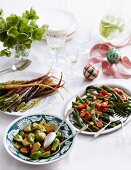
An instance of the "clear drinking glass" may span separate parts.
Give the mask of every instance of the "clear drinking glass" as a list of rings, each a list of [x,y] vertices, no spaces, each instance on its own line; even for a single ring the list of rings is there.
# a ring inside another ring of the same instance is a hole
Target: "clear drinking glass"
[[[92,33],[93,35],[93,25],[95,25],[91,22],[92,23],[88,23],[86,27],[82,28],[79,28],[79,29],[75,37],[74,38],[75,41],[77,42],[78,46],[79,53],[82,55],[85,55],[89,53],[90,49],[91,45],[92,47],[92,41],[93,37]]]
[[[68,82],[72,80],[77,74],[76,66],[77,66],[78,59],[79,55],[79,51],[77,47],[78,46],[72,46],[75,44],[70,45],[69,43],[66,47],[65,54],[66,65],[65,72],[66,79]]]
[[[49,53],[53,56],[48,59],[48,63],[50,66],[54,66],[61,65],[63,62],[64,64],[64,58],[65,42],[66,36],[65,34],[57,33],[47,33],[46,37],[46,41],[49,49]]]

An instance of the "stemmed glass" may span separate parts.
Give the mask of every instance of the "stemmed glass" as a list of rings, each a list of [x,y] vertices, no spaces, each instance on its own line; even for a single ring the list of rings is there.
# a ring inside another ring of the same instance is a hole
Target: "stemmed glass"
[[[54,68],[55,67],[59,66],[64,63],[64,53],[65,43],[66,35],[61,33],[53,33],[48,32],[46,36],[46,40],[49,50],[49,51],[52,56],[50,58],[49,57],[47,61],[48,65],[49,65]]]

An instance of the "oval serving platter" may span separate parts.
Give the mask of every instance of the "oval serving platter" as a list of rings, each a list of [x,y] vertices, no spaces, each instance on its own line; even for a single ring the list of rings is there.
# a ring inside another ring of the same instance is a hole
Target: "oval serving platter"
[[[43,75],[43,74],[30,71],[26,72],[28,71],[24,71],[22,72],[14,72],[11,74],[6,74],[6,76],[1,77],[1,78],[0,82],[4,82],[14,80],[29,80],[37,78]],[[39,103],[32,108],[28,109],[26,112],[26,116],[27,115],[33,113],[44,111],[45,111],[54,103],[57,96],[57,93],[54,94],[46,97],[41,98],[40,103]],[[12,111],[14,112],[9,112],[5,111],[5,112],[0,110],[0,112],[5,114],[17,116],[23,116],[25,113],[25,112],[19,112],[21,111],[16,112]]]
[[[66,106],[65,110],[64,115],[66,114],[68,110],[72,108],[72,102],[74,102],[76,98],[77,95],[82,97],[83,96],[85,95],[85,89],[83,89],[70,99]],[[130,88],[127,88],[123,86],[115,84],[113,84],[107,83],[109,84],[103,83],[103,84],[99,83],[101,84],[94,84],[94,86],[98,86],[98,87],[104,84],[104,85],[107,85],[111,87],[116,87],[122,89],[126,92],[127,92],[128,95],[131,95],[131,93],[129,89]],[[100,134],[107,134],[115,131],[121,128],[122,126],[122,124],[120,124],[114,127],[115,128],[106,129]],[[83,131],[80,133],[87,135],[95,135],[96,132],[93,132]],[[123,125],[124,125],[130,121],[131,120],[131,116],[129,115],[125,120],[123,123]],[[75,130],[78,131],[81,129],[77,127],[76,127],[69,119],[68,117],[68,121],[70,121],[72,124]]]

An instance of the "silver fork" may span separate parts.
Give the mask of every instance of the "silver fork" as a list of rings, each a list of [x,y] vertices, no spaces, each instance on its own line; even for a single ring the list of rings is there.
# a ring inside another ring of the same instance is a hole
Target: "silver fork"
[[[122,115],[118,114],[114,114],[114,117],[110,116],[110,122],[105,125],[104,127],[94,134],[94,138],[98,137],[106,128],[107,127],[113,122],[119,120],[120,121],[122,126],[122,130],[123,138],[125,138],[124,124],[124,120],[125,122],[128,117],[123,117]]]

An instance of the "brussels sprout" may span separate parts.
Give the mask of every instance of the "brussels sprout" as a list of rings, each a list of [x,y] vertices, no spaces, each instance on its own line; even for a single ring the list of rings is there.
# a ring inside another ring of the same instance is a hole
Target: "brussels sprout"
[[[28,146],[32,143],[26,138],[24,138],[24,141],[23,139],[22,143],[24,146]]]
[[[15,148],[19,150],[22,145],[23,144],[21,144],[17,142],[16,142],[13,144],[14,148]]]
[[[47,135],[43,132],[39,132],[37,133],[36,134],[36,140],[41,142],[42,141],[43,141],[46,136]]]
[[[56,136],[58,138],[62,138],[62,133],[59,131],[57,131]]]
[[[38,152],[35,152],[31,154],[31,158],[36,160],[40,158],[41,156],[41,151],[36,151]]]
[[[50,151],[46,151],[46,152],[41,153],[41,158],[46,158],[50,156],[51,152]]]
[[[44,128],[45,127],[40,124],[34,123],[33,123],[33,128],[37,130],[44,131],[45,133],[46,129]]]
[[[45,120],[44,119],[38,124],[42,124],[40,125],[45,126],[47,124]]]
[[[51,151],[55,152],[60,144],[60,142],[58,138],[55,138],[52,144]]]
[[[35,122],[32,124],[32,128],[34,128],[39,124]]]
[[[23,154],[25,154],[29,153],[29,148],[24,146],[23,145],[20,149],[20,152]]]
[[[43,149],[42,147],[38,150],[41,151],[42,154],[44,151],[44,147]]]
[[[22,136],[18,134],[17,134],[12,138],[15,140],[19,142],[22,142],[23,140]]]
[[[27,137],[28,141],[32,143],[34,143],[35,138],[35,134],[31,133],[29,133],[29,135]]]
[[[25,133],[23,132],[25,131],[21,131],[20,133],[20,137],[21,135],[23,137]]]
[[[32,147],[31,152],[32,153],[36,152],[40,149],[41,145],[39,142],[35,142],[37,143],[34,143]]]
[[[34,134],[42,132],[41,130],[36,130],[35,129]]]
[[[31,130],[31,124],[30,124],[26,126],[23,130],[26,132],[30,132]]]
[[[48,133],[52,132],[56,130],[56,125],[51,123],[47,123],[49,124],[46,124],[45,128],[47,133]]]

